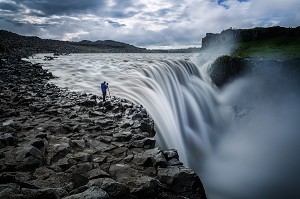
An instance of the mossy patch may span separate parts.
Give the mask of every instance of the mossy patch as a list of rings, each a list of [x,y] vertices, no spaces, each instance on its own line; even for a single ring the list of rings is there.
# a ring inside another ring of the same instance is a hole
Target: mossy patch
[[[256,58],[279,59],[291,59],[300,58],[300,38],[291,38],[287,36],[280,36],[282,37],[277,37],[275,38],[257,41],[247,42],[242,42],[238,44],[236,49],[233,54],[233,56],[237,56],[243,58]]]

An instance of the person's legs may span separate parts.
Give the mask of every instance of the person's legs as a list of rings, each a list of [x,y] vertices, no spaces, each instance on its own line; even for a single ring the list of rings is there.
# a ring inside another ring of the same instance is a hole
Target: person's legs
[[[106,93],[107,92],[103,92],[103,101],[105,101]]]

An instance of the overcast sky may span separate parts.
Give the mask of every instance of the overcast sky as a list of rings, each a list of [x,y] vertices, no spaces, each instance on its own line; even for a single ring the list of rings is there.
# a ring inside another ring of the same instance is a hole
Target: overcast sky
[[[300,25],[300,0],[0,0],[0,29],[5,29],[23,35],[32,35],[44,38],[75,41],[84,40],[105,40],[109,39],[129,43],[140,47],[155,48],[184,47],[201,45],[201,40],[207,32],[217,33],[230,27],[237,28],[252,28],[258,26],[273,26],[277,25],[287,27],[295,27]]]

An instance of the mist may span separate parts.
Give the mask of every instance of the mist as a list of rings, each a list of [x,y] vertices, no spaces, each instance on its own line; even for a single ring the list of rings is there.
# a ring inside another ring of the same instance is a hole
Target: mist
[[[204,182],[208,198],[215,199],[271,199],[287,198],[292,199],[300,198],[300,192],[299,188],[300,182],[300,163],[299,154],[300,146],[299,142],[300,138],[300,101],[299,76],[297,71],[290,71],[284,67],[278,67],[267,65],[255,68],[252,72],[234,81],[219,92],[219,98],[222,104],[233,110],[232,115],[232,121],[229,126],[225,128],[218,140],[218,143],[211,154],[207,157],[202,168],[199,172]]]

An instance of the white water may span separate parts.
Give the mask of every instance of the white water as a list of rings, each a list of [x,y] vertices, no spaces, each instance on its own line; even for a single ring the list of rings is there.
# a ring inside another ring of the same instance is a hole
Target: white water
[[[99,85],[104,80],[110,83],[110,91],[112,95],[129,99],[144,106],[152,117],[159,131],[158,135],[159,145],[164,147],[177,149],[181,160],[189,167],[197,171],[203,182],[209,199],[245,199],[256,198],[260,199],[277,198],[299,198],[298,188],[300,184],[299,171],[300,166],[298,153],[300,136],[299,104],[300,100],[298,87],[294,83],[291,87],[288,79],[279,71],[261,71],[237,80],[223,90],[219,91],[214,88],[205,74],[206,69],[213,60],[205,60],[200,57],[196,59],[190,54],[76,54],[69,56],[63,56],[51,61],[44,61],[40,58],[45,55],[38,55],[29,61],[40,63],[59,78],[53,81],[60,86],[75,90],[100,94]],[[238,111],[234,112],[233,106]]]

